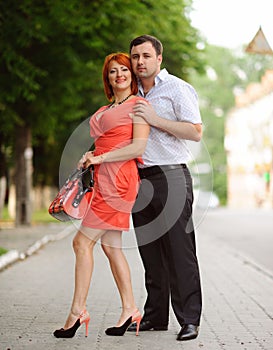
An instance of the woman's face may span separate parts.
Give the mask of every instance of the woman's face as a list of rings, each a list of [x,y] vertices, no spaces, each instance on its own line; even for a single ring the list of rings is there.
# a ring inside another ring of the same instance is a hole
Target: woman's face
[[[118,62],[113,60],[109,64],[109,71],[108,76],[109,82],[112,87],[113,91],[120,90],[124,90],[131,89],[131,85],[132,79],[131,73],[128,67],[124,65],[119,64]]]

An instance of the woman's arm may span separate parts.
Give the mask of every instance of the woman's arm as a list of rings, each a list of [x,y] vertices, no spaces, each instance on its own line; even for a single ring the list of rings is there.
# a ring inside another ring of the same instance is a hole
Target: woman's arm
[[[132,143],[119,149],[114,150],[103,154],[98,156],[94,156],[92,152],[87,152],[83,157],[81,161],[85,165],[83,166],[88,166],[92,164],[100,164],[104,162],[111,162],[122,161],[136,158],[142,156],[145,150],[150,129],[150,127],[143,118],[132,115],[133,123],[133,136]]]

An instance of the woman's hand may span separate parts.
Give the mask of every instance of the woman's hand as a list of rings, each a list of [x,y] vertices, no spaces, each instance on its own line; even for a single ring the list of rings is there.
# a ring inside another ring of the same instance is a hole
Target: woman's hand
[[[94,157],[93,153],[91,150],[90,152],[86,152],[79,161],[78,163],[78,167],[79,169],[81,168],[85,168],[89,166],[88,163],[92,157]],[[92,164],[91,162],[90,164]]]
[[[97,165],[95,164],[100,164],[103,162],[104,158],[104,156],[103,155],[95,156],[94,155],[93,151],[88,151],[90,152],[87,152],[83,155],[78,164],[78,168],[86,168],[92,164]]]

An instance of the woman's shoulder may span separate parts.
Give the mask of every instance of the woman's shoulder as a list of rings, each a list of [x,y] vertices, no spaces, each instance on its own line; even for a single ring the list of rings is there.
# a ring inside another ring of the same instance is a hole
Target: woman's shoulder
[[[91,116],[92,117],[99,113],[104,111],[108,109],[109,108],[109,104],[107,105],[105,105],[98,108]]]

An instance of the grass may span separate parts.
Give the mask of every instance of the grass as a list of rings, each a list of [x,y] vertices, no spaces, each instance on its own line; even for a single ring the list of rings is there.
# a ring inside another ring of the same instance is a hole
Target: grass
[[[49,214],[47,209],[43,209],[43,210],[34,211],[32,215],[32,224],[36,225],[41,224],[45,224],[55,222],[56,224],[57,220],[55,219]],[[5,224],[13,223],[14,221],[9,215],[7,206],[6,208],[5,206],[2,213],[2,218],[0,218],[0,225],[1,227],[1,223]],[[8,250],[3,247],[0,246],[0,256],[8,252]]]
[[[58,221],[55,219],[49,214],[47,209],[41,209],[43,210],[39,210],[33,211],[32,216],[32,223],[35,224],[44,224]],[[5,206],[3,210],[2,217],[0,220],[0,221],[5,222],[13,222],[13,220],[9,215],[8,210],[9,209]]]
[[[0,256],[8,252],[8,250],[2,247],[0,247]]]
[[[2,213],[2,216],[0,220],[3,221],[10,221],[11,219],[10,220],[7,206],[4,206]]]
[[[41,209],[43,210],[35,211],[33,212],[32,219],[33,223],[37,224],[42,223],[44,224],[45,223],[57,222],[58,221],[49,214],[47,209]]]

